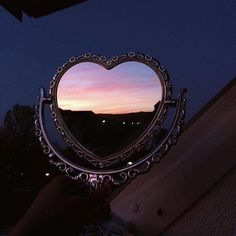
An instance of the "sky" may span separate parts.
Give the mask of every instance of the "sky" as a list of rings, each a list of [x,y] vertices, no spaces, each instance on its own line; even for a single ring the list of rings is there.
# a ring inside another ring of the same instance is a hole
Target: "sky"
[[[25,15],[22,23],[18,21],[4,9],[0,7],[0,67],[1,75],[0,98],[0,121],[2,121],[5,113],[16,103],[33,105],[39,93],[39,87],[43,86],[48,89],[50,81],[54,75],[58,66],[62,65],[72,56],[78,56],[88,52],[99,54],[110,57],[132,51],[136,51],[150,55],[159,60],[161,64],[165,66],[173,83],[175,95],[180,88],[184,87],[188,88],[187,120],[191,118],[198,110],[228,83],[233,79],[236,73],[236,0],[230,0],[181,0],[177,1],[171,0],[162,1],[156,0],[141,1],[131,0],[112,1],[108,0],[89,0],[83,3],[38,19],[29,18]]]
[[[115,67],[111,70],[107,70],[101,66],[94,63],[84,62],[75,65],[64,73],[59,82],[57,92],[57,99],[58,105],[62,110],[83,111],[93,111],[94,113],[113,114],[120,114],[136,112],[149,112],[154,110],[154,105],[162,99],[162,89],[160,80],[156,73],[151,68],[144,64],[137,62],[129,62],[123,63]]]

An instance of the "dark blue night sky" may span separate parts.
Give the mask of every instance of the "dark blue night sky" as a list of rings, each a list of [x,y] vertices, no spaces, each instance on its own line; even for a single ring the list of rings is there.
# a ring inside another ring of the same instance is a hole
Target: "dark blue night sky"
[[[167,1],[150,0],[146,1],[128,0],[115,1],[105,0],[89,0],[75,6],[39,19],[33,19],[25,16],[22,23],[18,21],[4,9],[0,7],[0,49],[1,75],[0,98],[0,120],[2,121],[5,112],[15,104],[27,104],[32,105],[35,101],[38,94],[38,88],[42,86],[47,87],[58,66],[64,63],[69,57],[87,52],[104,55],[108,57],[131,51],[136,51],[149,54],[156,58],[166,67],[173,82],[176,90],[182,87],[188,87],[188,118],[190,118],[211,98],[236,75],[236,0],[204,0],[199,1],[191,0]]]

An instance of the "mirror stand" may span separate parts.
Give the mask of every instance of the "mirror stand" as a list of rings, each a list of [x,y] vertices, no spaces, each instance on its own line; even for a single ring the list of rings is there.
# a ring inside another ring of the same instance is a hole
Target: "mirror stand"
[[[142,174],[149,170],[154,163],[159,163],[162,158],[173,144],[175,144],[180,133],[184,123],[186,99],[184,95],[187,89],[180,90],[177,99],[165,100],[165,105],[170,106],[175,108],[175,114],[173,118],[172,123],[167,133],[158,145],[152,151],[142,158],[127,166],[114,169],[105,170],[97,168],[92,168],[77,164],[71,161],[68,157],[61,154],[50,139],[47,133],[44,122],[44,110],[47,106],[51,106],[54,98],[50,95],[45,95],[45,91],[41,87],[37,105],[35,107],[35,134],[38,138],[43,149],[44,154],[48,155],[50,163],[59,168],[60,171],[64,173],[69,177],[73,179],[82,181],[88,185],[93,189],[97,188],[105,182],[109,182],[115,185],[120,185],[126,182],[130,178],[135,178],[137,175]],[[165,118],[166,114],[165,111],[159,119],[159,124],[162,124]],[[57,128],[58,133],[63,132],[58,126]],[[52,117],[56,123],[57,122],[56,118],[52,113]],[[64,141],[69,142],[69,139]]]

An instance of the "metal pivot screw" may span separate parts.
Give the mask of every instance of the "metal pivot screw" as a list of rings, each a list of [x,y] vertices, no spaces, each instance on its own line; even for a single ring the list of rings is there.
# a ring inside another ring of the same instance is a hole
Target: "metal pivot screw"
[[[160,208],[157,210],[157,215],[160,216],[162,216],[166,214],[166,211],[164,209]]]
[[[135,213],[139,211],[139,208],[138,204],[134,203],[130,203],[128,206],[131,212]]]

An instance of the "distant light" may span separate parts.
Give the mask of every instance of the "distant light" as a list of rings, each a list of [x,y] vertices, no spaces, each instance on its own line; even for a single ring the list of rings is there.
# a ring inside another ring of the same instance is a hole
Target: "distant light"
[[[46,178],[47,177],[51,174],[47,172],[48,173],[45,173]]]
[[[140,122],[135,123],[138,125],[139,125],[142,123]]]
[[[123,122],[123,125],[127,124],[125,123],[127,122]]]
[[[102,120],[102,123],[105,123],[106,121],[107,120]]]
[[[22,172],[19,174],[22,176],[25,174]]]
[[[129,162],[126,164],[131,165],[133,164],[133,162]]]
[[[132,125],[134,125],[134,122],[132,122]]]

